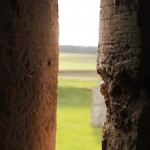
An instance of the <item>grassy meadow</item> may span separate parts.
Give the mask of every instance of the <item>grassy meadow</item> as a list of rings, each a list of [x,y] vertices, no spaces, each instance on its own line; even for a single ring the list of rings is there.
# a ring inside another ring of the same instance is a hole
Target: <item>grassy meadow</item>
[[[100,127],[92,127],[91,124],[91,111],[92,93],[91,89],[99,84],[99,79],[95,77],[93,79],[89,76],[85,78],[79,76],[77,77],[68,75],[68,76],[64,78],[62,74],[60,77],[59,75],[58,94],[58,98],[57,121],[57,137],[56,150],[101,150],[101,136],[102,132]],[[96,62],[96,56],[87,54],[76,54],[64,53],[60,53],[60,70],[67,70],[65,71],[72,70],[95,70]]]
[[[96,70],[96,57],[98,57],[94,54],[86,54],[78,53],[80,54],[70,53],[60,53],[59,56],[59,61],[60,61],[59,65],[59,69],[65,71],[63,70],[68,70],[66,71],[71,70]]]

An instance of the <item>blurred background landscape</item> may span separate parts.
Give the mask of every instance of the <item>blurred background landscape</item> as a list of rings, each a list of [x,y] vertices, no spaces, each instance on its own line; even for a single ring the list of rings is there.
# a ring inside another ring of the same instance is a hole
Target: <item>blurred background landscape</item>
[[[96,72],[96,66],[97,48],[95,47],[68,46],[67,46],[60,46],[59,63],[59,72],[58,95],[58,100],[57,123],[57,150],[96,150],[101,149],[101,127],[99,126],[95,127],[91,125],[91,121],[92,99],[92,88],[99,86],[99,77]]]
[[[99,30],[99,18],[100,4],[100,0],[58,0],[59,4],[59,45],[60,43],[59,52],[59,71],[58,94],[57,122],[57,133],[56,150],[101,150],[101,125],[93,126],[91,118],[92,114],[92,104],[93,88],[99,87],[100,77],[97,75],[96,68],[97,51]],[[99,111],[96,107],[96,112]],[[99,89],[98,90],[98,96],[99,94]]]

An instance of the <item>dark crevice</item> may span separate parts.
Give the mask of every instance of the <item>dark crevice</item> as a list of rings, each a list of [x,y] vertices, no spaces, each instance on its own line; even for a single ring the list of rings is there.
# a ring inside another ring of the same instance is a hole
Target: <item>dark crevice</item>
[[[19,17],[20,15],[20,9],[18,0],[10,0],[11,5],[12,5],[16,12]]]
[[[139,118],[138,130],[137,149],[135,150],[150,150],[150,141],[149,143],[150,135],[150,118],[149,120],[150,112],[150,98],[149,100],[150,94],[149,95],[150,91],[150,42],[149,38],[150,34],[150,24],[149,20],[150,16],[150,11],[149,7],[150,5],[150,1],[148,0],[139,0],[139,9],[137,21],[139,28],[141,31],[141,53],[140,60],[139,75],[140,87],[144,92],[143,101],[147,102],[146,103],[145,106],[142,110],[142,113],[140,119]]]
[[[150,22],[148,18],[150,18],[150,11],[149,7],[150,5],[150,1],[148,0],[139,0],[139,6],[138,21],[138,25],[141,31],[141,50],[140,65],[139,72],[140,84],[142,87],[143,88],[149,88],[150,84],[150,53],[150,42],[149,38],[150,34]]]

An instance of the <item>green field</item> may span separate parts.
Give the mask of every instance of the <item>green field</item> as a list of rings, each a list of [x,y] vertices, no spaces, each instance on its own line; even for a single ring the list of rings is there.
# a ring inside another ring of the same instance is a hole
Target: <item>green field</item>
[[[96,80],[92,79],[94,80],[86,79],[81,79],[83,78],[79,79],[79,77],[77,80],[73,79],[68,78],[70,79],[64,79],[60,78],[59,81],[59,87],[71,87],[83,89],[92,89],[90,88],[95,87],[99,85],[98,78],[97,80],[95,79]]]
[[[97,127],[92,127],[91,124],[91,95],[92,97],[91,89],[92,85],[97,84],[95,83],[88,83],[88,85],[89,85],[87,89],[85,87],[79,88],[72,87],[68,85],[61,85],[60,84],[58,93],[59,93],[58,97],[59,97],[58,103],[57,122],[58,125],[57,130],[57,145],[56,150],[96,150],[101,149],[101,128]],[[85,82],[86,86],[87,82]]]
[[[66,53],[60,53],[59,56],[59,70],[96,70],[96,55],[94,54],[82,54]]]
[[[57,139],[56,150],[101,150],[101,136],[102,132],[100,127],[92,127],[91,124],[91,110],[92,94],[91,89],[96,86],[98,86],[98,79],[93,78],[95,79],[90,80],[91,77],[85,78],[84,79],[79,77],[77,78],[73,77],[73,79],[71,76],[68,78],[59,77],[58,92],[58,99],[57,120]],[[82,66],[80,64],[80,70],[82,67],[88,69],[87,70],[93,69],[94,64],[94,60],[93,56],[89,56],[84,59],[83,60],[83,56],[82,56],[78,57],[78,54],[72,55],[74,54],[60,54],[61,58],[59,63],[65,65],[64,61],[68,62],[70,63],[73,59],[71,58],[76,58],[74,62],[75,63],[77,59],[82,59],[82,61],[77,63],[83,63],[84,65]],[[87,62],[88,58],[93,60],[93,64],[92,62],[93,67],[87,66],[85,62]],[[65,68],[69,69],[73,68],[68,65],[68,68],[65,66],[62,67],[63,71]],[[76,67],[73,66],[74,71]],[[67,58],[67,60],[65,59],[63,58]],[[86,67],[84,67],[85,64]]]

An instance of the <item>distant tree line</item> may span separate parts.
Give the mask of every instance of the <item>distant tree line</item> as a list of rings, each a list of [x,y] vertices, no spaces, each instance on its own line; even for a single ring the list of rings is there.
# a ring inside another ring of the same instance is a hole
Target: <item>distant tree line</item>
[[[72,53],[83,53],[92,54],[96,54],[97,53],[97,49],[99,48],[92,46],[88,46],[90,47],[84,46],[78,46],[66,45],[63,45],[59,46],[59,52]]]

